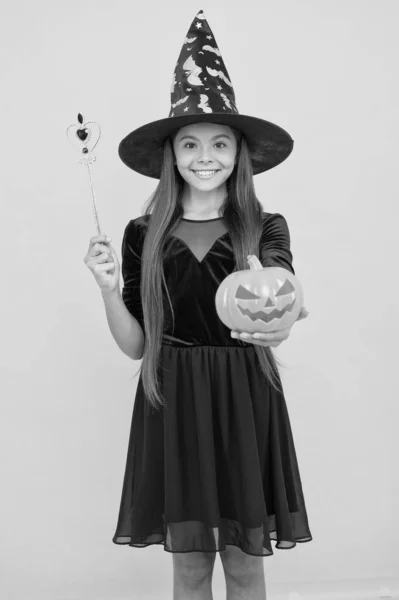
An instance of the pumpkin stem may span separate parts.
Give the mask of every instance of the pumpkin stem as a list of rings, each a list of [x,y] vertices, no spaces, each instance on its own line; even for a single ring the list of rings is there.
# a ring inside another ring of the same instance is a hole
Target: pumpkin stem
[[[251,270],[262,270],[263,268],[263,266],[259,260],[256,255],[248,255],[247,257],[247,261],[249,264]]]

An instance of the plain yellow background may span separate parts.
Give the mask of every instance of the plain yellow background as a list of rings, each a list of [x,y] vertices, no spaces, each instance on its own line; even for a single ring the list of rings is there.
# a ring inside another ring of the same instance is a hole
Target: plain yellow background
[[[295,325],[289,338],[275,352],[286,367],[281,373],[294,436],[313,541],[264,559],[269,597],[289,599],[289,592],[315,593],[318,599],[334,585],[366,590],[390,584],[399,572],[398,539],[398,292],[397,238],[398,226],[398,2],[393,0],[203,1],[68,0],[63,2],[3,0],[0,4],[1,116],[0,152],[1,246],[0,591],[1,600],[116,600],[172,597],[172,557],[159,546],[140,549],[113,545],[111,540],[116,526],[137,377],[131,378],[140,363],[131,361],[117,348],[108,328],[100,290],[83,260],[91,237],[96,234],[87,173],[66,136],[66,128],[77,121],[77,112],[101,124],[102,136],[95,152],[97,160],[91,169],[101,227],[120,256],[123,231],[129,220],[138,216],[157,183],[128,169],[117,156],[118,142],[135,128],[168,115],[173,71],[187,30],[198,11],[203,8],[234,86],[239,112],[270,120],[287,130],[296,142],[291,156],[275,169],[255,177],[256,192],[266,211],[283,213],[289,225],[296,274],[303,286],[309,317]],[[215,600],[225,596],[220,560],[214,576]],[[347,598],[336,590],[331,598]]]

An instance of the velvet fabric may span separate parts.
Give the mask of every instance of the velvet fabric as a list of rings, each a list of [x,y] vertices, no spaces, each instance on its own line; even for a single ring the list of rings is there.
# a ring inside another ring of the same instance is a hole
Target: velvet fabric
[[[217,345],[246,346],[246,342],[231,338],[229,329],[220,320],[217,314],[214,300],[217,289],[224,278],[232,272],[235,264],[229,232],[222,218],[198,221],[183,219],[164,245],[164,271],[170,297],[175,315],[175,328],[173,332],[172,314],[167,296],[164,292],[164,326],[163,343],[174,346]],[[144,332],[144,325],[140,294],[140,276],[141,254],[148,222],[148,216],[142,216],[129,222],[125,230],[122,245],[122,273],[124,284],[122,295],[125,305],[131,313],[140,323]],[[259,259],[264,267],[279,266],[287,269],[296,274],[292,265],[293,258],[290,248],[290,235],[286,219],[279,213],[264,213],[262,233],[259,246]]]
[[[276,541],[276,548],[293,548],[297,543],[312,541],[292,431],[284,394],[271,387],[260,369],[254,345],[230,337],[230,331],[217,317],[214,298],[218,285],[235,267],[230,239],[222,218],[204,221],[182,220],[165,245],[164,256],[165,276],[175,313],[174,333],[165,294],[165,324],[160,360],[161,364],[160,385],[167,406],[156,412],[146,400],[141,372],[134,404],[118,520],[112,542],[137,547],[160,544],[166,552],[223,552],[227,545],[235,545],[248,555],[269,556],[273,554],[271,540]],[[140,260],[148,217],[138,217],[127,224],[122,246],[123,301],[144,328],[140,298]],[[282,266],[294,273],[288,227],[283,215],[264,213],[259,258],[264,266]]]

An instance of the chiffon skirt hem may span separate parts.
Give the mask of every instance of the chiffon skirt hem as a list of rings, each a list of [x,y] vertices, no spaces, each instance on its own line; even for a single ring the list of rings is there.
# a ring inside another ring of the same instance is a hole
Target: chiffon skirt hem
[[[154,545],[163,545],[166,552],[175,553],[205,552],[208,553],[222,552],[226,550],[226,546],[231,545],[238,547],[245,553],[254,556],[266,557],[274,554],[271,543],[271,541],[276,541],[275,549],[292,549],[299,543],[305,543],[312,540],[311,534],[294,540],[278,540],[276,536],[276,531],[269,531],[263,525],[263,543],[248,542],[248,540],[238,539],[232,535],[231,527],[235,528],[236,524],[232,526],[232,521],[222,519],[223,526],[218,528],[213,528],[213,532],[218,531],[217,540],[215,536],[208,539],[208,544],[201,535],[194,538],[190,537],[190,545],[187,544],[187,534],[184,541],[184,549],[174,549],[170,545],[170,538],[168,542],[168,534],[162,533],[153,533],[142,539],[133,542],[131,537],[115,536],[112,541],[117,545],[127,545],[131,547],[143,548]],[[219,532],[227,529],[228,535],[223,536],[223,543]]]
[[[223,552],[227,545],[238,546],[244,553],[256,556],[269,556],[273,554],[271,540],[275,541],[275,549],[292,549],[296,544],[313,540],[310,532],[292,431],[284,395],[272,388],[261,372],[253,346],[200,346],[182,347],[163,344],[161,352],[160,385],[166,404],[159,412],[146,401],[140,373],[133,411],[118,522],[112,541],[116,544],[143,547],[162,544],[165,551],[173,553],[200,552]]]

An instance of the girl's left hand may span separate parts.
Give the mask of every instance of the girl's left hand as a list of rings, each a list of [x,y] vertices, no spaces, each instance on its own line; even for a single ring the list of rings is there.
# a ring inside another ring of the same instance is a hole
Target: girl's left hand
[[[252,334],[247,332],[239,332],[234,329],[231,333],[231,337],[241,339],[246,342],[260,345],[277,347],[285,340],[289,337],[293,324],[290,327],[276,331],[266,333],[256,332]],[[304,306],[301,312],[296,320],[298,321],[307,317],[310,314]]]

